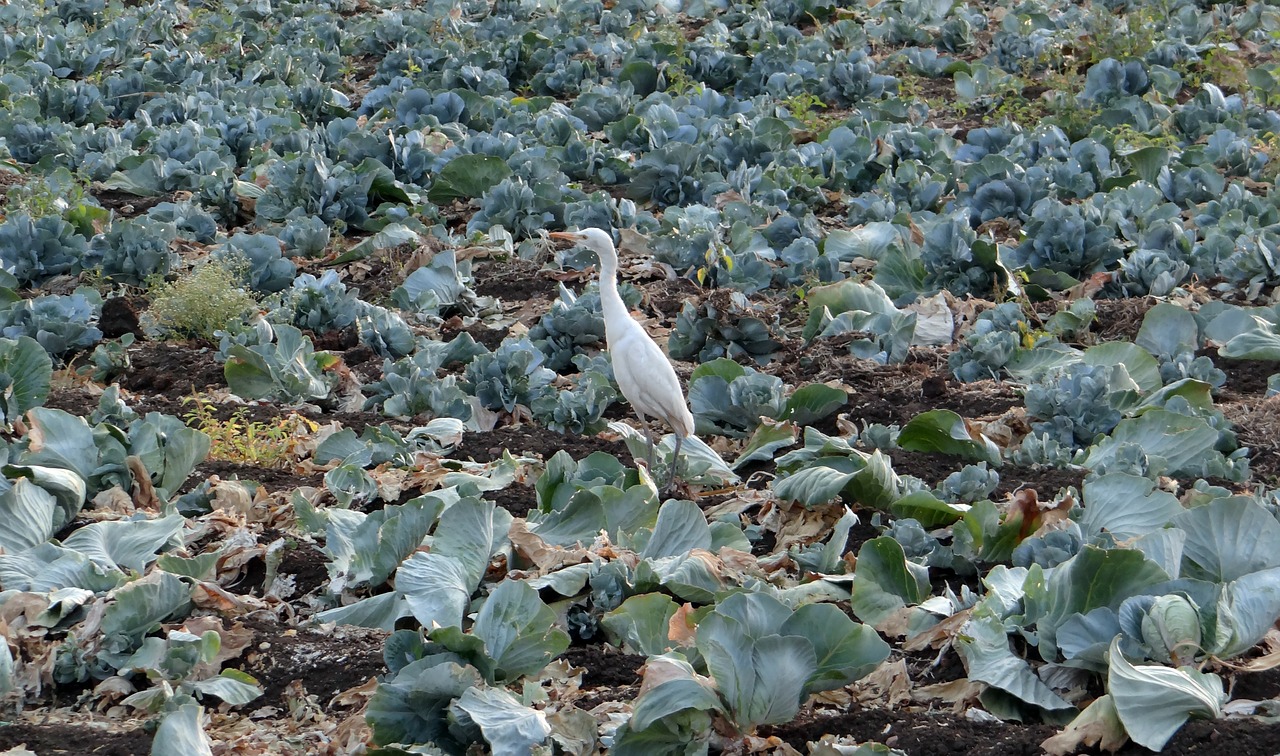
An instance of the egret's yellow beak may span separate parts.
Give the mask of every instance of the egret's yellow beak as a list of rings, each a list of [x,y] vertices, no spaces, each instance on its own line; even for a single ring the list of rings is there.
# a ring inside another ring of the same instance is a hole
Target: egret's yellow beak
[[[576,232],[552,232],[548,233],[549,238],[565,241],[575,242],[580,242],[582,238],[581,234]]]

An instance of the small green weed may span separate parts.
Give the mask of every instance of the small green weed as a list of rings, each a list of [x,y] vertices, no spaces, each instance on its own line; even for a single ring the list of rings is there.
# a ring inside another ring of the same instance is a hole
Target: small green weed
[[[1184,85],[1194,91],[1200,89],[1204,83],[1211,83],[1229,92],[1248,92],[1252,89],[1247,75],[1248,67],[1235,53],[1222,47],[1213,47],[1201,54],[1201,60],[1190,65],[1178,67],[1184,78]]]
[[[1104,13],[1085,14],[1085,38],[1081,40],[1081,45],[1086,52],[1089,63],[1096,63],[1106,58],[1121,60],[1129,58],[1141,58],[1154,49],[1159,39],[1158,34],[1168,26],[1168,12],[1154,6],[1141,6],[1119,17]]]
[[[215,404],[197,394],[182,399],[192,407],[184,416],[188,425],[197,429],[209,436],[211,440],[209,458],[242,464],[271,468],[287,466],[294,443],[295,430],[301,425],[314,432],[315,424],[295,413],[279,417],[271,422],[248,420],[248,409],[238,408],[227,420],[221,420],[215,415]]]
[[[779,102],[805,130],[816,133],[824,131],[832,123],[839,118],[826,114],[827,105],[819,98],[811,93],[804,92],[793,95]]]

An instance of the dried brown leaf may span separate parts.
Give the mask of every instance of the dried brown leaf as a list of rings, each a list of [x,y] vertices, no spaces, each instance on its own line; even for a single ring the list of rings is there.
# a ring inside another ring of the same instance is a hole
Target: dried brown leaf
[[[589,560],[591,553],[587,548],[568,549],[550,545],[537,535],[529,530],[528,523],[523,519],[514,519],[510,527],[508,536],[517,553],[532,562],[542,575],[564,567],[581,563]]]
[[[197,608],[214,611],[221,615],[242,615],[259,608],[268,608],[265,603],[250,596],[238,596],[227,591],[215,584],[205,581],[198,581],[192,590],[192,601]]]
[[[854,693],[855,699],[859,701],[886,701],[891,708],[911,700],[911,682],[905,659],[900,658],[895,660],[888,660],[884,662],[868,675],[850,686]]]
[[[696,637],[696,624],[692,619],[694,608],[692,604],[686,603],[678,607],[668,623],[668,639],[680,647],[690,647],[694,645]]]
[[[932,627],[921,632],[911,637],[904,642],[902,649],[907,652],[919,651],[928,648],[938,650],[951,644],[971,615],[972,609],[965,609],[943,620]]]
[[[939,700],[953,705],[953,712],[958,714],[978,701],[979,696],[987,688],[985,684],[971,681],[965,678],[956,680],[917,687],[912,690],[911,696],[914,701],[923,702]]]
[[[1048,756],[1067,756],[1078,753],[1085,747],[1091,748],[1095,747],[1108,752],[1115,752],[1125,745],[1128,738],[1110,697],[1105,695],[1093,702],[1059,733],[1042,742],[1041,747]]]
[[[244,516],[249,514],[253,507],[254,500],[247,487],[241,482],[232,480],[224,481],[220,480],[209,489],[212,496],[211,505],[216,509],[221,509],[236,513]]]
[[[337,694],[330,700],[330,704],[345,707],[366,705],[377,689],[379,684],[377,677],[371,677],[362,684],[347,689]]]

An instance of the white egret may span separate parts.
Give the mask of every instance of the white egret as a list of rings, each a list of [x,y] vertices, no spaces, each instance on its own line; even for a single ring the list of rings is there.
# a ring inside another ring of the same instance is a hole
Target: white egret
[[[618,386],[639,417],[648,443],[648,465],[651,472],[654,468],[655,449],[647,418],[658,418],[672,428],[676,437],[668,487],[673,483],[683,438],[693,435],[694,422],[678,378],[666,355],[637,321],[632,318],[618,291],[617,278],[618,256],[610,235],[596,227],[574,232],[551,232],[550,237],[577,243],[596,253],[600,261],[599,288],[606,333],[607,346]]]

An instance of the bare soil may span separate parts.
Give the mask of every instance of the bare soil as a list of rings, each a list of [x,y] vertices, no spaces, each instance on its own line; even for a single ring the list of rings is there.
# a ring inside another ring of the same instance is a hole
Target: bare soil
[[[1106,299],[1095,300],[1096,319],[1090,328],[1100,341],[1121,340],[1131,341],[1136,337],[1146,313],[1158,302],[1153,297],[1142,298]]]
[[[246,619],[244,624],[255,632],[254,641],[239,660],[227,663],[224,667],[235,667],[256,677],[265,694],[251,705],[280,707],[287,712],[286,690],[293,681],[300,681],[308,694],[317,696],[322,706],[330,708],[333,696],[363,684],[373,677],[388,673],[381,653],[388,632],[343,625],[327,629],[289,627],[272,618],[260,618],[256,615]]]
[[[850,529],[844,553],[856,555],[861,546],[866,542],[882,535],[881,528],[871,524],[871,517],[876,513],[871,510],[854,510],[860,521]]]
[[[561,657],[573,666],[585,669],[581,687],[585,690],[621,687],[635,685],[640,682],[639,671],[646,661],[646,656],[625,653],[610,645],[594,644],[570,647]]]
[[[87,417],[98,408],[98,399],[91,396],[79,387],[68,387],[55,385],[52,389],[43,406],[47,408],[58,409],[80,417]]]
[[[88,724],[64,722],[23,722],[0,725],[0,749],[6,750],[22,746],[41,756],[52,756],[64,754],[68,756],[137,756],[150,753],[152,745],[152,735],[141,728],[131,729],[117,729],[115,723]]]
[[[172,399],[176,399],[213,388],[225,388],[227,384],[223,372],[223,365],[216,360],[216,347],[210,344],[195,342],[143,342],[129,349],[131,367],[119,380],[121,386],[129,391],[163,396]]]
[[[481,296],[492,296],[508,302],[520,302],[534,299],[555,300],[558,296],[558,281],[540,273],[540,266],[533,262],[520,259],[497,260],[493,259],[475,260],[473,265],[474,291]]]
[[[144,335],[139,322],[139,313],[146,307],[146,301],[140,298],[120,296],[106,299],[103,304],[98,326],[105,338],[110,339],[118,338],[127,333],[132,333],[141,339]]]
[[[144,197],[113,190],[91,190],[94,197],[103,208],[113,211],[117,217],[132,218],[147,212],[150,208],[167,201],[172,201],[172,195],[162,195],[150,197]]]
[[[508,512],[514,517],[520,518],[527,517],[528,513],[537,507],[536,492],[532,487],[518,484],[514,484],[503,489],[496,491],[485,492],[484,497]]]
[[[1235,397],[1262,396],[1266,393],[1268,380],[1271,375],[1280,372],[1280,363],[1264,360],[1232,359],[1214,355],[1213,359],[1215,366],[1226,373],[1227,379],[1222,389],[1225,398]]]
[[[462,333],[467,333],[478,343],[491,350],[495,350],[503,341],[507,335],[507,331],[488,327],[481,323],[477,323],[464,327],[460,327],[460,318],[458,322],[446,321],[441,328],[441,335],[443,339],[450,340]]]
[[[901,426],[922,412],[934,409],[949,409],[969,419],[993,419],[1022,404],[1022,397],[1012,385],[993,381],[963,383],[951,378],[943,352],[916,353],[913,358],[902,364],[882,365],[850,355],[844,347],[816,341],[802,354],[791,354],[764,369],[797,386],[811,382],[840,381],[850,388],[849,402],[837,411],[864,423],[895,424]],[[796,344],[787,344],[789,350],[806,349]],[[834,416],[825,422],[832,424]]]
[[[1075,468],[1029,467],[1014,465],[1006,465],[998,470],[1001,477],[1000,483],[992,494],[993,499],[999,500],[1019,489],[1031,488],[1036,491],[1041,502],[1051,500],[1065,487],[1074,487],[1078,493],[1089,470]]]
[[[1051,725],[1008,722],[978,722],[947,714],[872,709],[853,706],[844,714],[802,717],[787,725],[761,728],[761,735],[775,735],[804,753],[807,742],[815,741],[826,733],[848,735],[859,741],[873,740],[904,751],[912,756],[1037,756],[1043,752],[1039,745],[1058,731]],[[1280,724],[1265,725],[1239,720],[1191,720],[1179,731],[1161,753],[1176,756],[1274,756],[1280,741]],[[1116,752],[1122,756],[1137,756],[1153,752],[1131,743]],[[1098,753],[1094,749],[1081,753]]]
[[[294,597],[309,595],[328,582],[329,576],[327,569],[328,558],[316,545],[308,543],[298,543],[287,549],[278,569],[279,574],[293,576],[295,588]]]
[[[998,501],[1016,490],[1029,488],[1035,490],[1042,501],[1053,499],[1062,488],[1074,486],[1078,492],[1088,470],[1072,468],[1032,467],[1007,464],[997,469],[1001,481],[990,497]],[[895,449],[889,452],[894,471],[901,475],[908,474],[916,477],[935,487],[951,474],[971,463],[960,458],[939,453],[910,451]]]
[[[596,451],[603,451],[625,460],[630,456],[624,443],[599,437],[562,435],[542,428],[521,425],[501,427],[488,432],[469,433],[464,436],[462,443],[450,456],[457,459],[487,462],[501,458],[504,449],[514,454],[528,454],[547,460],[560,450],[568,452],[574,459],[580,459]]]
[[[214,474],[223,480],[253,481],[267,487],[272,492],[288,492],[303,486],[323,487],[323,474],[296,474],[290,471],[219,460],[207,460],[197,466],[185,484],[185,490],[191,490]]]

